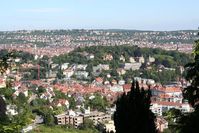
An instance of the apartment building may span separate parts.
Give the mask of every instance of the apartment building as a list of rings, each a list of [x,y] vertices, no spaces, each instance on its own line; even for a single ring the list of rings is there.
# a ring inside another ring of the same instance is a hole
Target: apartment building
[[[63,113],[65,114],[60,114],[55,116],[56,121],[58,125],[70,125],[76,128],[78,128],[82,123],[83,125],[83,116],[76,116],[70,115]]]
[[[93,121],[95,123],[93,124],[98,124],[100,121],[101,123],[111,121],[111,116],[112,115],[101,112],[95,111],[93,112],[92,112],[88,114],[76,114],[75,112],[71,113],[69,111],[69,114],[65,113],[57,115],[55,115],[55,119],[57,124],[60,125],[70,125],[76,128],[78,128],[82,123],[83,125],[84,119],[89,119]]]

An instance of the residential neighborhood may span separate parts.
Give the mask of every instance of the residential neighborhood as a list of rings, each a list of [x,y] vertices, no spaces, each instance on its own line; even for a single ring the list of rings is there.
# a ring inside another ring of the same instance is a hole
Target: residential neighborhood
[[[156,60],[153,56],[142,57],[144,56],[134,57],[130,56],[126,61],[126,57],[121,55],[120,58],[120,63],[117,69],[115,68],[117,75],[114,75],[112,65],[107,63],[100,63],[91,67],[92,71],[88,70],[89,64],[78,64],[74,62],[72,63],[66,62],[59,64],[49,59],[45,62],[41,59],[45,57],[37,58],[29,57],[32,59],[25,62],[23,58],[16,57],[18,58],[14,60],[14,64],[22,61],[23,63],[19,65],[12,65],[16,68],[11,67],[6,70],[6,73],[3,73],[0,78],[0,89],[6,89],[9,81],[11,96],[14,99],[18,99],[18,97],[23,97],[28,101],[26,106],[30,106],[34,110],[36,117],[40,117],[41,121],[45,122],[45,115],[41,112],[47,110],[52,112],[49,117],[53,120],[48,124],[71,126],[78,129],[84,125],[85,121],[89,120],[102,131],[111,131],[115,132],[115,127],[113,119],[113,115],[116,109],[115,101],[124,93],[131,91],[132,83],[134,81],[138,82],[140,87],[146,90],[150,89],[152,94],[151,99],[151,104],[150,109],[158,118],[156,122],[158,130],[162,132],[163,130],[168,128],[168,124],[163,114],[171,109],[177,109],[184,113],[194,112],[193,108],[183,96],[182,92],[184,87],[190,83],[182,79],[172,83],[162,84],[152,79],[140,77],[133,77],[129,80],[124,79],[121,77],[130,71],[134,72],[147,69],[153,66]],[[12,103],[6,105],[6,114],[12,116],[17,116],[19,113],[18,106]],[[110,53],[101,57],[104,62],[114,60],[115,57]],[[167,69],[163,64],[161,68],[157,67],[157,71],[176,71],[171,68]],[[35,124],[31,128],[32,131],[38,124],[34,123],[34,116],[32,120],[29,124]],[[43,63],[43,64],[38,65],[34,63],[35,61]],[[29,127],[23,129],[24,132],[29,131]],[[97,56],[92,56],[94,62]],[[3,94],[2,96],[6,101],[7,99]],[[147,65],[143,68],[143,64]],[[90,61],[90,58],[86,59]],[[47,69],[44,73],[43,71]]]

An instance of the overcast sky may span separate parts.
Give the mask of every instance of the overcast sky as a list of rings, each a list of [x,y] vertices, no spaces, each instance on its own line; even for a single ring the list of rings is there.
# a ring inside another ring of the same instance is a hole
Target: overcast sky
[[[199,26],[199,0],[0,0],[0,30],[4,30],[43,29],[126,29],[149,30],[174,30],[197,29]]]

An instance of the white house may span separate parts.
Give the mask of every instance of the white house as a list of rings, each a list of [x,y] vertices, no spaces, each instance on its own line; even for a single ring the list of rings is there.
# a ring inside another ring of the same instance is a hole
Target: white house
[[[84,71],[76,71],[75,74],[77,77],[82,78],[87,78],[89,74],[88,72]]]
[[[151,63],[155,62],[155,58],[150,56],[149,55],[148,61]]]
[[[140,57],[136,57],[137,61],[140,63],[144,63],[145,61],[144,57],[142,56]]]
[[[6,112],[7,115],[12,115],[13,116],[18,114],[17,110],[17,106],[15,105],[7,105],[6,108],[7,109]]]
[[[193,111],[193,108],[187,103],[178,103],[174,102],[160,101],[155,101],[157,102],[152,102],[151,104],[152,106],[150,108],[152,112],[160,116],[162,116],[162,113],[171,109],[172,108],[178,109],[182,111],[183,112],[189,112]]]
[[[134,58],[135,57],[130,57],[129,60],[130,63],[135,63],[136,62]]]
[[[118,83],[120,85],[124,85],[125,83],[125,81],[123,80],[119,80]]]
[[[120,57],[120,61],[125,62],[125,58],[122,54]]]
[[[88,56],[87,54],[87,59],[94,59],[95,56],[93,54],[89,54]]]
[[[114,86],[110,86],[109,89],[114,92],[123,92],[123,87],[120,85],[112,85]]]
[[[65,70],[63,72],[63,76],[64,74],[66,78],[70,78],[74,73],[74,70],[70,69]]]
[[[121,66],[126,70],[131,70],[129,69],[135,70],[139,70],[142,64],[138,62],[134,62],[136,63],[126,63]]]
[[[78,70],[84,70],[85,71],[88,65],[86,64],[78,64],[76,68]]]
[[[69,63],[65,63],[61,65],[61,70],[66,70],[68,67]]]

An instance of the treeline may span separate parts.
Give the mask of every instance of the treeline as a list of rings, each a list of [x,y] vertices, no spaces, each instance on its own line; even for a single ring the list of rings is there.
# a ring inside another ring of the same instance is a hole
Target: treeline
[[[181,65],[183,66],[191,60],[193,60],[191,56],[187,54],[178,52],[176,51],[167,51],[160,49],[140,48],[136,46],[126,46],[122,45],[124,46],[95,46],[80,48],[78,48],[72,52],[68,54],[57,56],[59,57],[54,57],[53,60],[58,63],[58,62],[65,63],[63,62],[75,63],[79,63],[83,64],[85,63],[89,63],[89,60],[81,53],[86,52],[95,55],[95,59],[91,62],[95,62],[93,64],[105,63],[118,62],[119,62],[120,55],[123,55],[125,58],[126,62],[128,62],[130,57],[138,57],[143,56],[145,59],[149,57],[150,56],[154,57],[156,60],[156,64],[163,64],[167,67],[175,67]],[[109,62],[110,61],[105,61],[104,62],[103,57],[106,54],[112,54],[113,58],[113,60]]]

